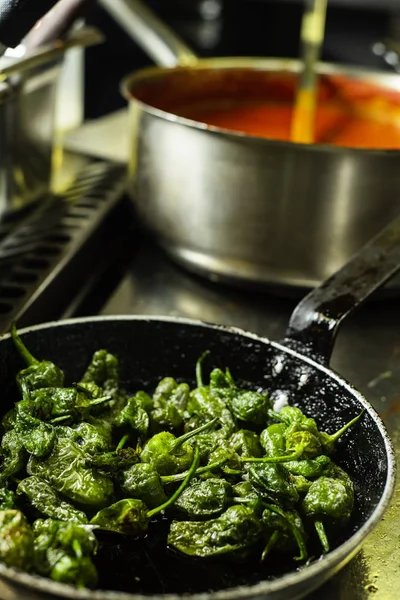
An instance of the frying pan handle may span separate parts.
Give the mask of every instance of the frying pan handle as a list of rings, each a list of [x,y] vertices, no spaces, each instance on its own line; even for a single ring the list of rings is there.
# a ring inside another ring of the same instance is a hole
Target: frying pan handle
[[[99,0],[99,2],[115,20],[142,49],[154,60],[157,65],[168,67],[193,65],[199,60],[189,47],[140,0]]]
[[[377,289],[390,279],[400,268],[400,215],[351,258],[346,265],[317,288],[311,291],[298,305],[292,314],[283,344],[301,352],[309,355],[323,363],[328,364],[332,353],[335,339],[340,325],[345,318]]]

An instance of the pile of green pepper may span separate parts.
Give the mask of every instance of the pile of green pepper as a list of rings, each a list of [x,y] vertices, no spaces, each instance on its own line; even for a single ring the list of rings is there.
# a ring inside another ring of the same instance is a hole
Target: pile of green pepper
[[[81,587],[95,587],[98,579],[94,560],[98,546],[96,534],[103,531],[134,538],[145,537],[153,519],[168,512],[170,523],[167,544],[169,548],[189,556],[202,558],[258,556],[264,562],[273,552],[301,562],[309,559],[309,546],[318,539],[323,552],[328,552],[330,531],[347,523],[353,510],[354,492],[352,480],[332,459],[336,441],[361,415],[332,435],[319,431],[314,419],[306,416],[297,408],[288,405],[276,413],[267,394],[237,386],[229,370],[212,369],[208,383],[203,382],[202,363],[207,353],[200,358],[196,367],[196,385],[194,389],[169,377],[161,380],[152,396],[142,390],[130,397],[120,388],[118,359],[104,350],[97,351],[79,382],[69,386],[65,384],[64,374],[53,362],[36,360],[24,345],[13,326],[12,334],[15,345],[27,366],[16,375],[20,398],[2,420],[0,480],[0,560],[7,565]]]

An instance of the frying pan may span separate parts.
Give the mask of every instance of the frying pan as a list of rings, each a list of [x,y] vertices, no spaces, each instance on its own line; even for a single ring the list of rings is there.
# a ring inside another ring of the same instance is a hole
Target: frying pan
[[[160,67],[144,69],[127,76],[121,87],[129,107],[129,194],[142,221],[166,251],[176,260],[191,270],[210,278],[247,287],[273,286],[291,292],[316,286],[340,268],[360,248],[399,213],[400,204],[399,152],[298,144],[264,139],[205,125],[174,113],[174,106],[185,98],[192,102],[196,99],[251,93],[261,100],[277,93],[273,83],[278,74],[293,96],[301,66],[299,61],[267,58],[222,58],[200,59],[139,0],[98,0]],[[323,78],[345,76],[356,82],[368,82],[398,91],[398,75],[374,73],[344,66],[320,63],[317,70]]]
[[[304,298],[293,312],[284,341],[277,343],[237,329],[176,318],[150,318],[138,316],[94,317],[50,323],[25,329],[20,332],[24,341],[36,356],[52,360],[65,370],[71,382],[78,379],[95,350],[103,347],[120,357],[121,383],[127,391],[154,388],[161,377],[172,376],[194,383],[194,364],[205,348],[211,351],[210,366],[229,366],[236,380],[269,390],[274,402],[288,400],[314,417],[321,428],[331,433],[365,409],[365,413],[357,425],[341,438],[335,460],[349,472],[355,484],[356,500],[354,513],[348,527],[333,541],[333,550],[327,555],[293,573],[293,565],[285,562],[263,566],[238,563],[232,566],[190,561],[163,549],[163,523],[151,526],[149,537],[144,541],[116,545],[105,544],[98,557],[101,588],[117,591],[82,591],[0,565],[0,596],[5,600],[44,600],[52,598],[79,598],[89,600],[139,600],[149,593],[157,600],[179,600],[182,594],[191,600],[251,600],[263,597],[273,600],[300,598],[320,585],[341,568],[353,557],[366,537],[377,524],[388,506],[395,483],[395,460],[392,445],[382,421],[364,397],[337,374],[329,369],[329,362],[338,328],[343,319],[400,268],[400,216],[366,246],[341,270]],[[8,333],[0,339],[0,387],[2,391],[2,411],[8,410],[16,396],[15,375],[22,365]]]

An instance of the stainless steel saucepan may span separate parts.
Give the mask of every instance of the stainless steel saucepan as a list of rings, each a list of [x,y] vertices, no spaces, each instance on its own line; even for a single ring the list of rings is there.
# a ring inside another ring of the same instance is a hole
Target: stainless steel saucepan
[[[284,73],[293,80],[301,67],[295,60],[228,58],[200,60],[138,0],[99,0],[162,68],[150,68],[134,73],[123,82],[123,92],[130,105],[130,139],[129,192],[140,216],[171,256],[192,270],[212,278],[248,284],[270,284],[308,288],[316,285],[336,270],[373,235],[396,215],[400,207],[400,151],[378,151],[317,145],[301,145],[258,138],[211,127],[173,114],[166,109],[153,108],[174,93],[194,94],[208,87],[245,84],[257,75],[261,82],[272,73]],[[317,70],[322,74],[337,74],[394,89],[400,89],[399,75],[375,73],[321,63]]]

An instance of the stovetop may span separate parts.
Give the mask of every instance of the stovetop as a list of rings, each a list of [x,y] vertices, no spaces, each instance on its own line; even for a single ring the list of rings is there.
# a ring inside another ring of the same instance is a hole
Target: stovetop
[[[273,339],[281,339],[296,301],[264,293],[252,293],[220,286],[189,274],[171,262],[139,227],[130,204],[123,194],[125,178],[123,167],[102,161],[94,161],[84,168],[70,188],[61,196],[48,199],[13,229],[14,246],[10,245],[11,237],[6,235],[0,243],[0,330],[5,332],[14,318],[20,326],[75,316],[130,314],[180,316],[239,327]],[[384,419],[398,452],[400,452],[400,316],[398,297],[368,303],[345,323],[339,335],[332,360],[332,366],[364,393]],[[391,508],[355,559],[309,600],[366,600],[372,592],[374,600],[389,600],[397,598],[400,587],[400,553],[398,517],[400,481]]]

